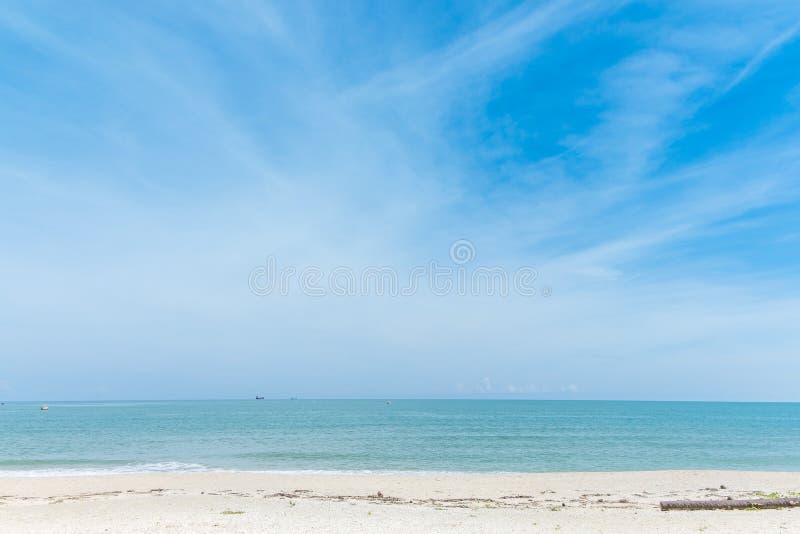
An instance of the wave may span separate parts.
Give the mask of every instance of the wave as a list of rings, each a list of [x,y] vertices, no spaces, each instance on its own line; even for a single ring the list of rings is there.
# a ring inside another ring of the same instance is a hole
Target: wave
[[[155,463],[129,464],[110,467],[72,467],[50,468],[38,468],[7,470],[0,469],[0,477],[51,477],[74,476],[94,476],[124,474],[151,473],[213,472],[219,470],[195,463],[169,462],[159,462]]]
[[[25,477],[43,477],[98,476],[128,474],[167,473],[239,473],[262,474],[298,475],[372,475],[385,476],[396,475],[439,476],[473,474],[512,474],[511,472],[495,471],[427,470],[356,469],[276,469],[272,470],[254,469],[234,469],[214,468],[200,464],[176,462],[160,462],[156,463],[130,464],[106,468],[100,467],[74,467],[17,469],[13,470],[0,469],[0,478]]]

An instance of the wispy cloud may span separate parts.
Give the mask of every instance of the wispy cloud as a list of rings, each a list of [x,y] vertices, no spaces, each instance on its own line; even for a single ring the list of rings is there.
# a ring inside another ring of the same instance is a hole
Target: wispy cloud
[[[763,46],[745,65],[737,74],[733,80],[725,87],[723,93],[727,93],[745,80],[758,70],[762,63],[775,54],[786,44],[792,41],[797,36],[800,31],[800,24],[795,24],[772,39]]]
[[[485,76],[502,69],[510,62],[528,57],[535,47],[571,25],[585,20],[590,16],[611,11],[623,3],[605,4],[598,2],[575,2],[571,0],[551,0],[537,4],[526,3],[502,15],[440,49],[434,50],[411,62],[399,65],[377,75],[351,90],[352,94],[360,96],[365,94],[403,96],[435,90],[437,86],[458,87],[476,77]]]

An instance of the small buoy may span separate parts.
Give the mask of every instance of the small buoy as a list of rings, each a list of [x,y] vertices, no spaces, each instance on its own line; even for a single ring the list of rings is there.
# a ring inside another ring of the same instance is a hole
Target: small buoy
[[[391,405],[392,404],[391,401],[387,400],[386,403],[387,405]]]
[[[40,408],[41,411],[47,411],[49,409],[47,405],[42,405]]]

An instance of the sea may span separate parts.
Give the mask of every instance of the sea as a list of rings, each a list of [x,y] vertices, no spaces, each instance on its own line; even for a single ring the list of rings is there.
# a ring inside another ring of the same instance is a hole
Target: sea
[[[761,403],[468,400],[249,400],[179,401],[49,402],[47,411],[40,410],[41,403],[7,402],[0,407],[0,476],[42,476],[177,471],[233,471],[342,473],[545,472],[703,469],[800,471],[800,403]]]

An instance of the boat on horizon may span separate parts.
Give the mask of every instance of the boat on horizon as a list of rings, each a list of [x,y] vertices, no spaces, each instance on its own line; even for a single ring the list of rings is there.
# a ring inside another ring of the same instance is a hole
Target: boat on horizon
[[[256,395],[255,399],[258,400],[264,400],[264,397],[259,395]]]

